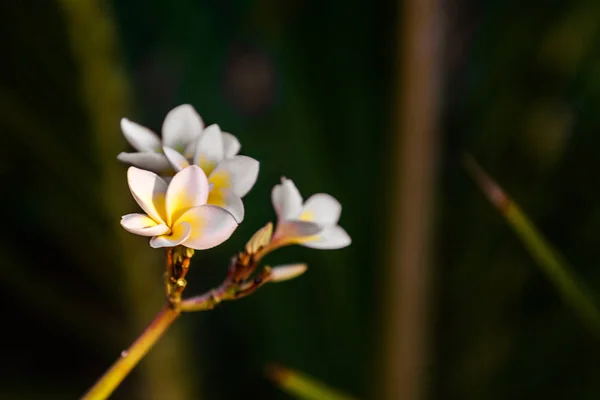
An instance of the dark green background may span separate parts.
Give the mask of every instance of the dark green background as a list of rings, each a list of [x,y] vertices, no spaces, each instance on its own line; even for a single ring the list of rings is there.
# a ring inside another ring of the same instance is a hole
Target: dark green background
[[[304,196],[326,191],[340,200],[344,208],[341,223],[353,238],[353,246],[332,252],[289,247],[269,257],[268,263],[305,261],[311,266],[305,277],[263,289],[252,296],[206,313],[186,315],[155,349],[163,358],[149,357],[115,394],[115,398],[287,398],[264,377],[265,366],[272,361],[300,370],[365,400],[374,391],[382,315],[380,287],[386,278],[387,197],[392,187],[389,156],[393,135],[392,91],[400,69],[395,52],[401,14],[395,1],[160,1],[69,2],[8,0],[0,4],[0,129],[3,141],[0,156],[2,240],[0,246],[2,321],[0,399],[76,398],[81,395],[143,328],[161,304],[161,251],[148,248],[146,239],[120,233],[119,216],[138,210],[125,188],[125,166],[118,165],[115,154],[129,149],[120,133],[119,118],[126,117],[158,130],[167,111],[179,104],[192,103],[207,123],[217,123],[240,138],[243,153],[261,161],[259,181],[245,200],[247,218],[228,242],[194,257],[187,294],[198,294],[221,282],[230,258],[261,225],[274,218],[269,192],[282,175],[293,179]],[[426,372],[428,397],[443,399],[567,398],[596,399],[600,394],[600,344],[562,301],[516,238],[464,172],[459,157],[470,151],[520,205],[573,265],[594,294],[600,292],[600,190],[600,5],[595,1],[467,1],[443,2],[443,80],[435,208],[435,234],[430,353]],[[115,87],[122,103],[103,100],[102,90]],[[97,32],[110,32],[112,51],[103,54],[103,36]],[[169,384],[181,389],[164,397]]]

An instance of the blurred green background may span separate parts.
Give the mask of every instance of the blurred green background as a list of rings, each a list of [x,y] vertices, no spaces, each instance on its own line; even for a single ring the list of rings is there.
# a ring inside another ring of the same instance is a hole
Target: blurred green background
[[[117,399],[290,399],[265,377],[265,366],[272,361],[297,369],[361,399],[376,398],[387,344],[381,342],[389,308],[381,291],[390,287],[388,253],[395,245],[388,224],[394,212],[396,142],[404,132],[397,132],[396,86],[404,61],[397,49],[405,25],[401,3],[390,1],[159,0],[147,1],[5,1],[1,3],[0,110],[3,238],[0,244],[2,328],[1,399],[62,399],[80,397],[151,320],[162,304],[162,251],[150,249],[145,239],[121,231],[119,216],[138,210],[127,190],[124,166],[115,159],[118,152],[130,150],[118,127],[123,116],[159,131],[164,115],[177,104],[191,103],[208,124],[215,123],[240,138],[243,153],[261,161],[259,182],[245,199],[246,219],[227,243],[194,256],[186,295],[199,294],[222,281],[230,258],[256,230],[274,217],[269,192],[281,175],[293,179],[305,197],[317,192],[329,192],[343,203],[342,224],[353,238],[353,246],[332,252],[288,247],[268,257],[267,263],[308,262],[310,270],[298,280],[265,287],[246,299],[224,304],[212,312],[184,315],[113,396]],[[600,178],[600,4],[595,0],[557,1],[462,0],[437,4],[440,24],[439,106],[436,169],[430,273],[427,338],[422,382],[425,397],[439,399],[566,398],[597,399],[600,395],[600,356],[598,336],[586,328],[539,269],[505,222],[480,192],[461,166],[462,154],[468,150],[523,208],[544,234],[572,264],[594,296],[600,294],[600,191],[595,187]]]

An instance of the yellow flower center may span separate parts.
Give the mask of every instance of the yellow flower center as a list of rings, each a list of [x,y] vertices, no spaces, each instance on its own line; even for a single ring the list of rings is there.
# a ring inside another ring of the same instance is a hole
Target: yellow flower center
[[[316,240],[320,237],[319,236],[318,234],[310,236],[296,237],[292,239],[292,242],[295,243],[299,244]],[[302,212],[302,213],[298,219],[298,220],[303,221],[310,222],[314,222],[315,217],[314,212],[306,210]]]
[[[306,210],[308,211],[303,211],[298,220],[310,222],[314,221],[314,213],[311,211],[310,211]]]
[[[215,162],[208,159],[203,155],[201,155],[198,164],[200,166],[207,176],[211,176],[210,175],[215,168],[216,166]]]

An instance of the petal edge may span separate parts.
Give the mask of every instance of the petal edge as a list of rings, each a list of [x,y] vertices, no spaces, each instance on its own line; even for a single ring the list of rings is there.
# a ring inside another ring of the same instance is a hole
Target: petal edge
[[[332,249],[338,249],[349,246],[352,242],[350,237],[344,229],[339,226],[326,227],[314,240],[299,243],[306,247],[325,250]]]
[[[153,236],[162,235],[168,232],[169,228],[163,224],[158,224],[151,218],[144,214],[129,214],[122,216],[120,223],[123,228],[129,232],[142,236]]]
[[[150,246],[154,248],[173,247],[181,244],[185,242],[189,237],[191,233],[192,228],[190,224],[185,222],[175,225],[171,231],[170,235],[162,235],[153,237],[150,241]]]
[[[151,130],[126,118],[121,118],[120,125],[121,129],[126,140],[137,150],[141,152],[157,152],[160,148],[161,142],[158,136]]]
[[[219,207],[211,205],[203,205],[189,210],[182,216],[180,220],[188,223],[193,227],[192,233],[189,237],[183,244],[188,247],[198,250],[203,250],[218,246],[229,238],[238,226],[237,222],[231,214],[225,210]]]
[[[122,152],[118,154],[117,159],[122,162],[132,165],[139,168],[157,173],[162,173],[172,169],[167,159],[164,154],[158,153],[143,152],[129,153]]]
[[[202,133],[204,126],[202,119],[191,104],[184,104],[174,108],[168,112],[162,126],[163,144],[179,151],[184,152],[190,143],[191,143]]]
[[[164,196],[167,190],[167,183],[155,173],[134,167],[129,167],[127,174],[128,185],[133,196],[137,203],[146,213],[150,217],[158,224],[166,222],[163,218],[164,212]]]

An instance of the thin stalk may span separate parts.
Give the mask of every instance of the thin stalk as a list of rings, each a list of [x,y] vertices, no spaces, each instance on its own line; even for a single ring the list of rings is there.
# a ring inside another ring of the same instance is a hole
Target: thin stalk
[[[150,324],[128,349],[123,351],[120,357],[81,399],[84,400],[104,400],[115,390],[131,371],[156,343],[182,312],[202,311],[211,310],[218,304],[225,300],[231,300],[243,297],[235,295],[233,291],[237,287],[231,286],[228,282],[202,295],[183,300],[179,299],[176,303],[169,303],[162,309]],[[172,257],[172,253],[168,253],[168,257]]]
[[[298,399],[309,400],[356,400],[348,395],[328,386],[323,383],[318,381],[313,378],[299,372],[277,365],[270,365],[267,371],[268,376],[281,388]]]
[[[163,308],[152,322],[127,350],[123,351],[120,357],[81,399],[86,400],[100,400],[108,398],[111,394],[127,376],[129,373],[148,352],[177,318],[180,314],[179,310],[173,309],[168,305]]]
[[[465,159],[465,166],[491,203],[500,213],[519,238],[526,249],[543,272],[553,284],[566,303],[570,304],[579,315],[596,333],[600,332],[600,311],[581,278],[576,271],[556,249],[546,240],[527,216],[521,209],[497,183],[491,179],[472,157],[467,155]]]
[[[225,285],[221,285],[221,286],[202,295],[186,299],[181,302],[179,306],[180,310],[183,312],[204,311],[213,309],[218,304],[225,300],[230,300],[234,298],[229,292],[229,288]]]

